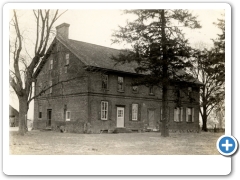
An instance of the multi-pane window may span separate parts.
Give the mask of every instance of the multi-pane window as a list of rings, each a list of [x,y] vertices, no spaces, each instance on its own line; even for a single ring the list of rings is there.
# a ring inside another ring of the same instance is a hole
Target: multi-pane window
[[[52,93],[52,81],[50,81],[49,84],[50,90],[49,88],[49,93]]]
[[[69,54],[66,54],[65,59],[66,61],[66,65],[69,65]]]
[[[175,107],[174,110],[174,121],[179,122],[183,120],[183,108],[181,107]]]
[[[53,68],[53,60],[51,58],[49,68],[51,71]]]
[[[118,90],[120,91],[124,91],[124,81],[123,77],[118,76]]]
[[[42,105],[39,105],[39,116],[37,117],[42,118]]]
[[[138,104],[132,104],[132,119],[133,121],[137,121],[138,119]]]
[[[70,111],[66,111],[66,121],[70,121],[71,117],[71,112]]]
[[[186,121],[189,122],[194,122],[194,108],[186,108]]]
[[[108,102],[106,101],[101,101],[101,120],[107,120],[108,116]]]
[[[102,74],[102,89],[106,89],[104,90],[108,89],[108,75],[106,74]]]

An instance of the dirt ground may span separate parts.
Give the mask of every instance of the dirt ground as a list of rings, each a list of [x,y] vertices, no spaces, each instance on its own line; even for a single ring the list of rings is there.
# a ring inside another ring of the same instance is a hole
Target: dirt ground
[[[170,133],[170,137],[165,138],[161,137],[160,133],[155,132],[139,133],[130,133],[108,134],[81,134],[63,133],[51,131],[43,131],[33,130],[35,131],[30,131],[24,136],[19,136],[16,131],[10,131],[10,154],[23,155],[210,155],[219,154],[216,148],[216,140],[224,133],[213,133],[209,132],[193,133]]]

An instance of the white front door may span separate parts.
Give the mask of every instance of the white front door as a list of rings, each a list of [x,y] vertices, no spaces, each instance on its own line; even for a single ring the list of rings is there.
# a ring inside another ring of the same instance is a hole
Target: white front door
[[[124,127],[124,108],[122,107],[117,107],[117,127]]]

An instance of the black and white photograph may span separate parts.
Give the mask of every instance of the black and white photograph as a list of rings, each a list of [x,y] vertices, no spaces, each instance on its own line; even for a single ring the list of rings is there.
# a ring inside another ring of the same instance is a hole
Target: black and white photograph
[[[152,155],[168,157],[172,155],[211,155],[220,155],[216,145],[217,140],[226,133],[225,116],[225,36],[226,8],[222,6],[212,6],[203,8],[175,6],[162,7],[160,3],[158,7],[134,8],[130,6],[116,8],[68,8],[63,6],[57,9],[52,6],[44,8],[8,8],[9,50],[9,151],[11,157],[30,155],[47,155],[54,156],[71,155],[88,157],[88,155],[141,155]]]

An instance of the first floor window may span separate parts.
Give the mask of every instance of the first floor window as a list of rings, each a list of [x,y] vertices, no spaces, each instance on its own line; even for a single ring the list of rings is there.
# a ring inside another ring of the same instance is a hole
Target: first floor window
[[[50,63],[49,69],[52,70],[53,68],[53,60],[51,58]]]
[[[138,119],[138,104],[132,104],[132,119],[133,121],[137,121]]]
[[[106,101],[101,101],[101,120],[107,120],[108,114],[108,102]]]
[[[174,120],[175,122],[179,122],[183,120],[183,108],[181,107],[175,107],[174,110]]]
[[[66,111],[66,121],[70,121],[71,116],[71,112],[70,111]]]
[[[194,108],[186,108],[186,121],[189,122],[194,122]]]
[[[39,118],[42,118],[42,105],[39,105]]]

